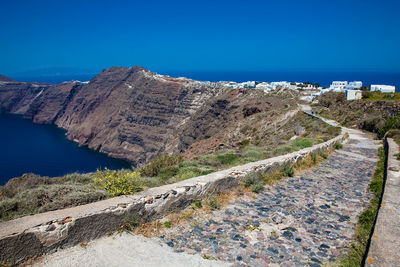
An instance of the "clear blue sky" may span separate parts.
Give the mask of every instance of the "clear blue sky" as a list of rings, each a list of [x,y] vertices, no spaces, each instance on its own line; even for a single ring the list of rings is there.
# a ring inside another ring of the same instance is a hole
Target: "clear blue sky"
[[[400,0],[336,0],[208,1],[142,1],[80,1],[2,0],[0,7],[0,73],[8,74],[41,68],[62,67],[78,68],[96,71],[112,66],[126,66],[141,65],[155,71],[234,71],[307,70],[361,70],[400,71]]]

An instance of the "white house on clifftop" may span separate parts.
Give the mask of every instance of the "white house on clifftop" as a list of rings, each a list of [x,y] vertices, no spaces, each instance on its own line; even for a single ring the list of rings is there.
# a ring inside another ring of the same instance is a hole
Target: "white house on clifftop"
[[[348,85],[348,82],[346,81],[333,81],[329,88],[331,90],[341,92],[345,90],[347,85]]]
[[[383,93],[395,93],[395,86],[389,85],[371,85],[370,91],[381,91]]]

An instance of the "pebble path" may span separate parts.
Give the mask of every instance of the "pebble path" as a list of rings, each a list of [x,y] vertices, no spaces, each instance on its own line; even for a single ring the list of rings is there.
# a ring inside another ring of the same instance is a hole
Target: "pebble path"
[[[342,149],[335,152],[325,161],[316,167],[292,178],[285,179],[275,185],[269,186],[255,198],[247,195],[234,198],[222,209],[214,211],[207,215],[196,216],[191,220],[166,230],[159,238],[176,252],[192,254],[199,254],[207,259],[228,262],[236,266],[321,266],[326,263],[335,261],[341,256],[345,255],[350,244],[352,243],[358,217],[368,205],[371,197],[368,187],[376,166],[378,144],[359,131],[350,130],[350,140]]]

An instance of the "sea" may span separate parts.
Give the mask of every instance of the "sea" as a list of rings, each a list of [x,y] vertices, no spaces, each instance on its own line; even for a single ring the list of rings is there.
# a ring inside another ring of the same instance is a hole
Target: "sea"
[[[112,158],[103,153],[94,151],[85,147],[80,147],[74,142],[68,140],[65,136],[65,131],[53,125],[44,125],[36,124],[24,118],[20,115],[6,114],[0,114],[0,185],[4,185],[8,180],[14,177],[18,177],[25,173],[33,173],[44,176],[56,177],[75,172],[83,173],[92,172],[106,167],[112,169],[130,168],[131,164],[125,161]]]
[[[125,161],[111,158],[105,154],[91,150],[85,147],[80,147],[65,137],[65,131],[53,125],[43,125],[35,124],[19,115],[0,114],[0,170],[0,185],[4,185],[11,178],[20,176],[25,173],[34,173],[40,175],[53,177],[75,172],[85,173],[106,167],[110,169],[130,168],[131,164]],[[326,88],[333,80],[362,81],[364,85],[377,84],[384,84],[395,85],[398,90],[400,86],[400,73],[392,72],[248,72],[161,72],[159,73],[177,77],[185,77],[193,79],[209,81],[231,81],[242,82],[251,80],[260,81],[293,81],[318,83]],[[95,75],[85,75],[32,77],[12,77],[22,81],[28,81],[56,83],[73,80],[88,81]]]

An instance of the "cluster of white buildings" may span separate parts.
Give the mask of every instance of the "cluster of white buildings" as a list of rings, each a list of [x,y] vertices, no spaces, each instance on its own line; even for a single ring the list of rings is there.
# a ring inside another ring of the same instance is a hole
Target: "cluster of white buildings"
[[[251,88],[268,92],[284,88],[290,89],[299,92],[301,95],[300,99],[308,101],[313,101],[315,97],[330,91],[339,92],[345,92],[347,100],[354,100],[363,98],[361,89],[363,85],[362,81],[333,81],[331,85],[328,88],[309,83],[294,82],[280,81],[270,82],[248,81],[239,83],[232,81],[223,81],[215,82],[191,80],[184,77],[174,78],[167,75],[154,74],[155,78],[163,79],[167,78],[177,80],[189,80],[196,84],[200,84],[224,86],[235,89],[244,88]],[[383,93],[395,93],[396,89],[395,86],[389,85],[373,85],[370,86],[370,91],[379,91]]]
[[[347,100],[354,100],[362,98],[362,93],[361,89],[363,85],[362,81],[333,81],[331,85],[327,88],[322,87],[314,85],[309,83],[291,82],[284,81],[272,82],[263,82],[249,81],[240,83],[229,81],[222,81],[218,83],[226,87],[235,88],[251,88],[263,90],[266,92],[270,91],[274,91],[280,88],[287,88],[298,92],[303,95],[300,97],[302,100],[311,101],[317,96],[324,93],[329,91],[340,92],[345,92]],[[394,93],[396,89],[395,90],[395,86],[389,85],[371,85],[370,91],[380,91],[384,93]]]
[[[362,82],[360,81],[346,82],[348,81],[333,81],[329,88],[329,90],[337,92],[345,92],[347,100],[352,100],[361,99],[362,97],[362,91],[360,90],[362,86]],[[372,84],[370,87],[370,91],[374,92],[379,91],[383,93],[395,93],[396,89],[395,86],[389,85],[376,85]]]

